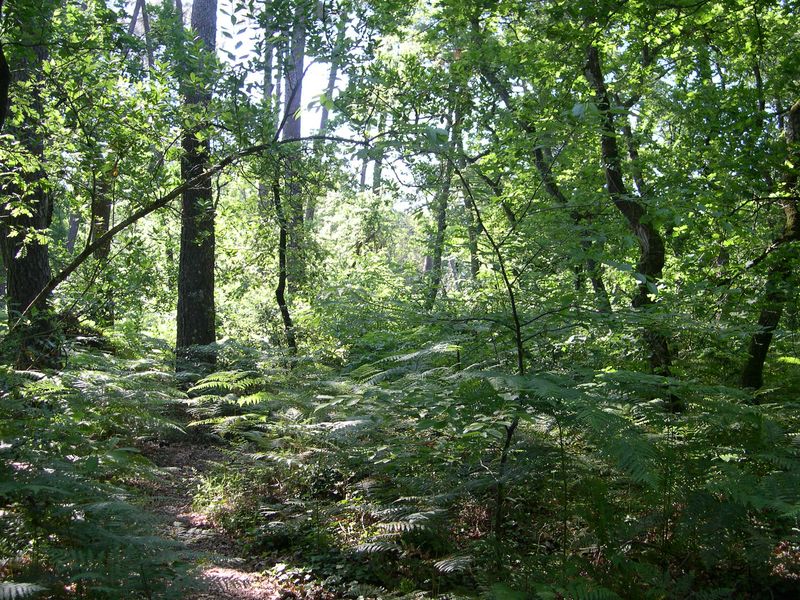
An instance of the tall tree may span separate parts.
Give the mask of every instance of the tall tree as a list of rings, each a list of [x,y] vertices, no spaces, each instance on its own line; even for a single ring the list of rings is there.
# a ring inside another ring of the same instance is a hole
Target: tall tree
[[[487,63],[487,53],[478,55],[478,69],[483,77],[499,98],[507,110],[512,111],[520,128],[534,139],[532,152],[535,166],[540,178],[544,191],[561,207],[568,209],[570,201],[559,186],[554,173],[554,160],[547,145],[543,142],[537,130],[536,123],[525,110],[517,112],[509,81],[502,79],[492,64]],[[588,225],[589,215],[584,211],[570,209],[569,213],[572,223],[581,233],[583,239],[581,246],[586,256],[584,263],[593,289],[598,310],[602,312],[611,312],[611,304],[605,285],[601,266],[590,255],[593,244],[589,238],[592,233]],[[478,13],[474,13],[470,20],[470,30],[472,42],[479,48],[486,48],[488,34],[482,30]],[[510,223],[514,225],[516,217],[508,204],[503,202],[502,207]],[[499,197],[500,183],[486,180]],[[580,277],[580,265],[576,270],[576,279]]]
[[[443,256],[447,223],[447,215],[454,168],[453,148],[460,141],[461,133],[461,114],[457,110],[454,115],[448,115],[446,119],[449,139],[446,151],[442,155],[440,159],[438,182],[436,186],[437,190],[432,205],[435,224],[435,228],[431,246],[431,264],[428,272],[427,291],[424,308],[430,312],[434,305],[441,286],[443,271]]]
[[[283,223],[287,230],[287,254],[286,258],[287,282],[287,289],[292,292],[305,278],[304,251],[304,210],[301,180],[302,174],[298,166],[301,150],[297,148],[286,162],[286,181],[288,186],[285,201],[282,205]],[[292,27],[289,64],[286,65],[285,91],[285,122],[283,132],[284,140],[300,139],[302,132],[301,105],[305,63],[308,2],[300,1],[295,4]]]
[[[11,81],[11,72],[6,58],[2,39],[0,37],[0,132],[2,132],[8,110],[9,88]],[[3,23],[3,10],[4,0],[0,0],[0,23]]]
[[[92,174],[91,199],[91,215],[89,243],[96,241],[110,229],[113,204],[112,192],[113,180],[113,170],[100,167]],[[92,312],[95,321],[102,326],[113,326],[114,318],[112,282],[108,276],[108,262],[111,252],[111,241],[109,240],[100,245],[94,254],[100,271],[98,297]]]
[[[18,322],[20,314],[27,310],[47,284],[51,275],[48,246],[46,236],[52,220],[53,208],[43,164],[45,142],[40,124],[43,113],[43,101],[40,88],[43,75],[43,64],[48,54],[47,45],[54,3],[46,0],[35,6],[18,6],[11,18],[20,24],[18,45],[14,55],[8,85],[28,90],[28,102],[18,104],[17,125],[8,129],[18,143],[14,165],[7,164],[3,170],[7,172],[0,183],[2,202],[0,209],[0,246],[7,275],[7,302],[9,322],[15,334],[16,360],[18,366],[25,367],[49,361],[53,356],[53,347],[50,342],[55,324],[49,315],[48,297],[41,297],[28,313],[31,319],[26,323]],[[6,97],[0,99],[6,109],[8,91],[0,90]],[[0,78],[3,70],[0,63]]]
[[[176,347],[180,360],[215,363],[215,354],[212,350],[197,353],[191,349],[196,346],[207,346],[216,342],[215,307],[215,209],[212,194],[211,178],[207,177],[182,193],[181,237],[179,267]],[[215,58],[217,0],[195,0],[192,7],[191,28],[203,47],[194,65],[195,77],[184,77],[182,84],[184,103],[190,113],[202,112],[210,103],[211,93],[205,73]],[[184,182],[193,179],[208,169],[210,145],[207,133],[201,125],[193,124],[187,127],[182,136],[183,155],[181,161],[181,175]]]
[[[319,128],[319,135],[323,136],[328,132],[330,116],[330,108],[344,54],[348,19],[348,13],[344,10],[337,24],[334,45],[331,51],[330,66],[325,93],[325,100],[323,101]],[[305,224],[311,223],[314,219],[316,208],[316,198],[312,196],[308,200],[305,212]],[[324,140],[320,139],[315,142],[314,149],[317,154],[321,149]]]
[[[784,221],[782,234],[772,243],[773,254],[767,275],[762,305],[757,324],[759,329],[751,336],[748,349],[748,357],[742,370],[741,381],[743,387],[756,389],[762,387],[764,365],[775,330],[779,323],[789,295],[792,274],[797,263],[797,246],[796,242],[800,241],[800,216],[798,212],[798,170],[800,170],[800,101],[797,101],[790,109],[784,123],[787,152],[783,182],[783,193],[778,198],[784,213]]]
[[[626,220],[639,245],[639,258],[636,269],[642,277],[633,300],[633,308],[643,308],[653,304],[651,289],[660,280],[665,262],[665,247],[663,239],[648,217],[645,207],[628,192],[623,178],[621,156],[618,144],[614,113],[604,76],[599,49],[596,45],[590,45],[587,51],[584,75],[595,92],[595,103],[600,116],[601,157],[606,180],[606,190],[613,203]],[[650,364],[654,374],[670,375],[671,357],[667,337],[652,325],[645,328],[645,340],[648,347]]]

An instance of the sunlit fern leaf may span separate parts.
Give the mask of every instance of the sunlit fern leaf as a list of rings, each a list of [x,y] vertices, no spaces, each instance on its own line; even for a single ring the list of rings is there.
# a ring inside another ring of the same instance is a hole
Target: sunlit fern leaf
[[[401,506],[397,506],[393,507],[381,507],[373,509],[370,513],[375,519],[382,520],[395,519],[399,516],[404,515],[409,513],[409,507]]]
[[[361,365],[349,373],[350,377],[356,381],[373,385],[393,377],[414,371],[422,371],[420,364],[427,360],[456,352],[460,347],[449,343],[443,342],[409,353],[397,354],[382,358],[376,361]]]
[[[264,405],[268,402],[275,400],[273,396],[264,391],[258,391],[258,392],[240,397],[237,399],[237,403],[241,406]]]
[[[395,522],[378,523],[376,527],[388,533],[405,533],[427,529],[428,525],[423,522],[401,521],[393,521]]]
[[[402,365],[377,372],[376,374],[364,380],[364,382],[371,385],[375,385],[391,378],[405,374],[411,371],[412,367]]]
[[[253,393],[266,384],[265,380],[261,374],[247,371],[220,371],[208,376],[189,389],[187,393],[190,395],[209,394],[219,394],[217,395],[232,393],[243,395]]]
[[[357,545],[354,549],[355,552],[363,554],[371,554],[387,552],[399,552],[401,549],[399,545],[393,542],[383,541],[375,541]]]
[[[437,355],[447,354],[455,352],[459,350],[459,346],[446,342],[441,342],[422,349],[417,351],[400,355],[395,355],[381,360],[384,362],[404,362],[415,361]]]
[[[470,566],[474,559],[470,556],[462,555],[445,558],[434,563],[434,567],[439,571],[446,574],[459,573],[466,571]]]
[[[251,457],[255,460],[262,460],[266,461],[289,468],[297,468],[302,466],[306,463],[303,459],[297,456],[288,456],[270,452],[251,453]]]
[[[21,600],[26,598],[30,598],[47,589],[46,588],[32,583],[19,583],[6,581],[8,582],[0,582],[0,600]]]

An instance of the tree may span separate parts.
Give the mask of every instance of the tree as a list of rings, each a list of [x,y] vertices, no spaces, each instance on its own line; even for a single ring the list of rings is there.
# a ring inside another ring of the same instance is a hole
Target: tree
[[[624,217],[638,242],[640,251],[636,271],[642,276],[633,303],[634,308],[643,308],[653,304],[654,287],[661,277],[665,261],[665,247],[663,239],[648,217],[645,208],[628,193],[622,174],[622,166],[611,99],[606,86],[599,49],[595,44],[588,47],[584,74],[595,93],[595,103],[599,112],[601,135],[601,157],[606,179],[606,189],[613,203]],[[672,361],[666,336],[651,326],[645,329],[645,339],[649,348],[651,368],[655,374],[669,375]]]
[[[6,174],[0,184],[4,198],[0,215],[1,248],[7,275],[7,303],[9,323],[13,331],[17,366],[24,367],[46,363],[57,357],[58,351],[52,342],[56,325],[49,311],[49,298],[38,296],[49,282],[51,274],[47,234],[52,220],[53,208],[43,163],[45,139],[40,124],[43,114],[43,100],[40,89],[43,65],[48,53],[50,22],[54,4],[46,0],[35,7],[19,6],[14,14],[5,16],[9,21],[19,23],[19,29],[15,28],[19,44],[13,57],[10,81],[2,82],[4,88],[0,88],[4,120],[8,94],[7,82],[11,87],[29,90],[29,96],[18,100],[11,109],[13,124],[6,129],[14,136],[16,144],[0,158],[4,163]],[[0,78],[7,72],[4,57],[0,63]],[[20,316],[26,310],[30,318],[21,323]]]
[[[9,89],[11,81],[11,74],[6,57],[2,39],[0,39],[0,133],[2,133],[8,111]],[[3,23],[3,8],[4,0],[0,0],[0,23]]]
[[[784,214],[783,230],[768,252],[774,254],[770,259],[764,292],[757,324],[758,330],[751,336],[748,348],[748,356],[742,370],[741,381],[743,387],[754,389],[762,388],[764,365],[775,330],[779,323],[788,298],[793,274],[798,263],[796,242],[800,240],[800,215],[798,215],[798,169],[800,169],[800,100],[791,106],[785,119],[786,165],[783,180],[783,192],[779,197],[779,202]]]
[[[299,148],[288,157],[285,166],[286,196],[282,205],[283,223],[286,228],[287,242],[286,266],[287,288],[291,293],[305,280],[305,239],[302,172],[297,166],[303,154]],[[306,35],[309,7],[305,0],[295,3],[292,23],[289,65],[286,65],[285,88],[285,107],[283,133],[283,140],[299,140],[302,135],[302,112],[301,108],[303,84],[305,69]]]
[[[212,192],[212,183],[209,176],[182,194],[181,239],[179,266],[176,347],[180,359],[214,363],[216,354],[212,351],[195,352],[191,347],[211,345],[216,341],[215,286],[215,209]],[[196,122],[186,126],[182,139],[183,155],[181,161],[181,176],[184,181],[190,180],[207,170],[210,150],[208,133],[196,116],[209,106],[212,94],[205,73],[213,63],[216,40],[217,0],[196,0],[192,6],[191,30],[196,33],[200,46],[195,64],[181,83],[185,106]],[[188,76],[193,70],[195,78]]]

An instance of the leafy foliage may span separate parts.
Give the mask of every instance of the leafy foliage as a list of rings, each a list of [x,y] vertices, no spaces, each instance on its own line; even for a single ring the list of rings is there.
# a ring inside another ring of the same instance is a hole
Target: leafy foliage
[[[3,578],[33,581],[37,584],[2,584],[5,597],[26,597],[38,591],[64,589],[96,597],[119,597],[120,592],[129,597],[181,597],[189,583],[187,555],[182,547],[156,535],[156,522],[135,504],[133,492],[124,485],[128,479],[152,477],[152,468],[131,443],[181,430],[159,414],[169,411],[173,398],[168,395],[170,377],[148,360],[131,363],[78,355],[85,369],[28,379],[31,375],[3,370],[4,387],[0,433],[0,468],[3,474],[0,495],[3,536],[0,545]]]

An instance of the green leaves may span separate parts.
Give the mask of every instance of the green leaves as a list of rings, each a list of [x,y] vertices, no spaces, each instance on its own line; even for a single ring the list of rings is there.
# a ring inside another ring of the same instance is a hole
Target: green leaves
[[[0,600],[21,600],[34,597],[48,588],[30,583],[17,583],[9,581],[0,582]]]

